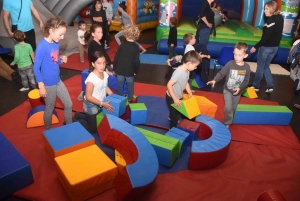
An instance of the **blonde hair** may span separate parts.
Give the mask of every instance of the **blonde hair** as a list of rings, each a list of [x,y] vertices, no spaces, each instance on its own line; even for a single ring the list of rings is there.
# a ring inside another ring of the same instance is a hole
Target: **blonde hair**
[[[248,45],[246,43],[242,42],[239,42],[233,47],[239,50],[243,50],[245,54],[246,53],[247,54],[248,49]]]
[[[140,36],[140,32],[137,26],[133,25],[129,25],[130,26],[126,26],[124,29],[124,37],[127,39],[136,41],[139,37]]]
[[[277,2],[272,0],[272,1],[267,2],[265,5],[266,6],[269,8],[271,16],[272,15],[277,15],[281,12],[278,10],[278,6]]]
[[[67,25],[66,22],[61,18],[57,16],[58,17],[54,17],[47,20],[45,24],[44,35],[46,37],[48,37],[50,33],[49,32],[50,29],[57,29],[61,27],[65,27],[66,29]]]
[[[194,34],[192,33],[187,33],[183,36],[183,40],[185,44],[187,44],[194,38]]]

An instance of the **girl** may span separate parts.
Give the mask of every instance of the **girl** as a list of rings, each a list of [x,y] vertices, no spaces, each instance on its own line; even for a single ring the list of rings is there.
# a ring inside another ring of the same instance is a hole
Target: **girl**
[[[59,73],[60,73],[59,66],[62,63],[67,63],[67,57],[63,56],[59,57],[59,41],[64,38],[66,31],[67,24],[59,17],[54,17],[49,19],[48,19],[45,25],[44,37],[39,43],[35,53],[34,73],[38,84],[40,95],[42,97],[44,97],[45,101],[46,108],[44,114],[44,123],[46,131],[51,128],[52,113],[55,105],[56,97],[57,96],[60,98],[64,105],[64,116],[66,124],[72,123],[72,102],[70,98],[69,94],[63,82],[61,81]]]
[[[140,33],[139,29],[135,26],[134,25],[130,25],[125,27],[124,31],[124,35],[127,41],[122,44],[121,44],[116,53],[114,61],[114,70],[117,76],[117,89],[118,95],[124,96],[123,95],[123,89],[124,81],[126,80],[127,85],[128,89],[128,100],[129,102],[133,100],[134,79],[134,75],[136,75],[138,71],[140,63],[139,56],[139,49],[137,45],[135,44],[135,40],[137,40],[140,34]]]
[[[106,33],[107,34],[106,37],[106,48],[109,48],[109,32],[111,21],[112,23],[113,12],[111,3],[108,2],[108,0],[103,0],[103,6],[102,4],[104,11],[105,9],[106,15],[107,21],[108,21],[106,29],[107,30]]]
[[[96,133],[97,131],[96,119],[96,115],[101,111],[104,106],[109,112],[113,112],[114,108],[110,105],[109,101],[104,103],[103,100],[106,96],[106,94],[110,95],[112,92],[108,85],[108,75],[105,71],[106,64],[104,54],[100,51],[96,51],[91,54],[92,71],[89,75],[85,81],[86,85],[86,90],[84,98],[83,108],[86,115],[80,113],[76,113],[74,117],[74,121],[82,119],[86,120],[87,125],[82,125],[91,133]]]
[[[126,13],[126,3],[127,2],[123,1],[121,2],[120,2],[118,6],[118,10],[121,16],[121,19],[123,24],[123,28],[130,25],[134,25],[133,24],[131,17]],[[118,44],[119,44],[120,46],[121,42],[119,38],[122,36],[124,36],[124,32],[123,30],[121,31],[116,34],[115,33],[115,38]],[[139,43],[135,42],[139,47],[141,50],[142,48],[142,54],[146,52],[146,49],[142,47]]]

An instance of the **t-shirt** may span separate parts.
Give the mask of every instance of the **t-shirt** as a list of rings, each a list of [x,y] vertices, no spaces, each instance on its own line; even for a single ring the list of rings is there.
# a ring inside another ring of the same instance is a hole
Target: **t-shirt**
[[[172,87],[175,95],[178,99],[182,99],[183,95],[183,91],[184,91],[188,82],[190,72],[188,71],[186,72],[180,65],[173,73],[171,79],[174,83],[174,85]],[[171,98],[171,96],[168,90],[167,89],[167,93]]]
[[[17,28],[19,30],[26,32],[34,28],[31,12],[31,6],[33,6],[33,5],[31,0],[22,0],[22,10],[20,14],[20,12],[21,6],[21,0],[3,0],[3,10],[4,10],[10,13],[11,21],[12,21],[12,25],[18,25]],[[18,21],[19,12],[20,16]]]
[[[77,33],[78,37],[78,42],[79,40],[80,44],[85,45],[84,37],[82,38],[79,36],[84,36],[84,35],[86,31],[82,31],[80,28]]]
[[[18,66],[18,68],[23,68],[28,66],[32,64],[31,56],[29,55],[33,54],[33,50],[30,44],[26,43],[22,43],[24,44],[17,44],[14,46],[15,54],[14,59],[12,63],[13,64],[17,64]]]
[[[195,50],[194,46],[193,46],[189,44],[187,44],[185,50],[184,54],[185,54],[190,51],[193,50]]]
[[[87,82],[91,82],[94,86],[92,94],[93,97],[102,102],[103,100],[106,96],[106,90],[108,86],[108,74],[106,72],[102,72],[104,73],[104,77],[103,80],[98,77],[95,73],[91,72],[88,76],[86,80],[85,79],[85,84],[87,84]]]
[[[126,12],[122,12],[121,15],[121,20],[124,26],[124,27],[132,24],[131,19],[131,18]]]
[[[107,19],[112,19],[113,15],[113,12],[111,4],[108,2],[104,3],[103,1],[102,7],[103,5],[103,10],[105,10]]]

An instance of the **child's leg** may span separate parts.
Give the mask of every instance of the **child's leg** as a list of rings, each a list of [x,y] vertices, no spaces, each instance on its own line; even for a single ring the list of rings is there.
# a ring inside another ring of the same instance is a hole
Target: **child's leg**
[[[223,90],[225,106],[224,109],[224,124],[227,125],[231,125],[233,120],[233,97],[232,93],[226,90]]]
[[[297,78],[297,76],[296,71],[297,73],[297,68],[292,69],[291,67],[290,69],[290,77],[294,82]]]
[[[29,82],[32,88],[36,89],[37,87],[34,74],[33,69],[33,65],[31,65],[26,71],[26,73],[28,77]]]
[[[169,59],[171,59],[171,58],[176,56],[178,54],[175,52],[175,48],[170,46],[168,47],[169,53]]]
[[[146,52],[146,49],[142,47],[139,43],[135,41],[135,43],[140,47],[138,48],[142,49],[142,54]]]
[[[100,109],[101,111],[100,107],[86,100],[84,100],[84,105],[83,105],[85,113],[85,120],[87,121],[88,127],[87,125],[87,130],[91,133],[95,133],[97,132],[96,117],[96,116],[98,113]]]
[[[46,130],[47,130],[51,129],[52,121],[52,113],[54,109],[56,99],[57,89],[57,85],[52,85],[54,86],[45,86],[45,89],[47,93],[47,96],[44,98],[45,102],[45,106],[46,106],[44,114],[44,125]]]
[[[79,42],[78,43],[78,48],[80,57],[80,61],[83,62],[84,62],[84,51],[85,49],[83,45]]]
[[[132,101],[133,99],[134,83],[134,79],[133,75],[132,77],[127,77],[126,75],[126,80],[128,92],[128,101]]]
[[[25,88],[29,88],[28,79],[27,78],[26,69],[19,69],[19,73],[21,77],[23,87]]]
[[[60,99],[62,102],[64,106],[64,116],[66,124],[68,124],[72,123],[72,102],[69,94],[63,82],[61,80],[57,85],[57,95]]]
[[[123,96],[124,94],[123,95],[123,90],[125,78],[125,76],[119,75],[117,75],[117,94]]]
[[[175,103],[174,102],[172,98],[166,94],[166,101],[170,112],[169,116],[170,120],[170,128],[175,127],[177,127],[178,121],[179,120],[181,115],[180,114],[176,109],[171,106],[171,104]]]
[[[115,35],[116,42],[117,42],[119,46],[121,44],[120,37],[124,35],[124,31],[123,30],[121,31],[116,34]]]

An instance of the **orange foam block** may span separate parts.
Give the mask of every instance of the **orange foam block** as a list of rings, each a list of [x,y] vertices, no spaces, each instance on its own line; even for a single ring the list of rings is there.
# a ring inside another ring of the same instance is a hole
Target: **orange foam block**
[[[55,158],[55,163],[57,168],[58,174],[59,179],[63,187],[71,200],[76,201],[82,200],[86,200],[94,196],[114,187],[113,180],[118,175],[118,171],[117,167],[101,149],[96,145],[92,145],[78,150]]]
[[[247,88],[243,91],[242,95],[248,98],[253,98],[251,99],[258,98],[257,94],[253,88]]]
[[[218,106],[214,103],[208,99],[206,97],[202,96],[193,95],[193,96],[196,100],[199,107],[200,113],[207,116],[214,118],[218,108]],[[188,94],[184,94],[183,99],[184,100],[188,99],[189,97],[189,95]]]
[[[191,119],[201,114],[199,108],[198,104],[195,97],[194,96],[191,98],[186,99],[182,101],[181,102],[181,106],[179,107],[177,107],[173,104],[171,104],[173,107],[185,116],[190,119]]]
[[[44,124],[44,113],[45,107],[44,105],[40,105],[40,106],[35,107],[32,109],[30,111],[27,117],[27,128],[37,127],[39,126],[43,126]],[[60,123],[59,122],[58,116],[55,110],[53,110],[52,117],[52,124]]]

